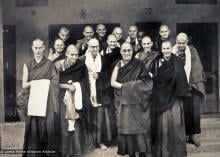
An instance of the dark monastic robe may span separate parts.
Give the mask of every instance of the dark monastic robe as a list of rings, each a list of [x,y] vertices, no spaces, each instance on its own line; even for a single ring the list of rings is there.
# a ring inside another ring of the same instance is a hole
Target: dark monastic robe
[[[37,63],[34,58],[33,58],[26,63],[28,71],[28,81],[44,79],[46,79],[50,80],[50,83],[48,99],[46,115],[46,117],[28,116],[27,115],[25,128],[24,145],[24,150],[50,150],[55,151],[55,154],[50,154],[50,156],[59,156],[59,127],[58,123],[59,119],[58,116],[59,110],[58,97],[59,89],[58,80],[59,82],[58,74],[53,63],[44,57],[40,62],[41,63]],[[47,154],[43,153],[45,154],[24,154],[24,156],[44,156]]]
[[[150,116],[150,110],[149,99],[151,92],[152,86],[152,82],[148,74],[144,65],[140,60],[134,58],[128,63],[122,67],[118,70],[118,74],[117,81],[123,84],[121,90],[115,89],[115,103],[117,116],[118,130],[118,153],[122,155],[127,154],[132,154],[136,152],[151,152],[151,146],[150,127],[151,123]]]
[[[186,156],[186,142],[185,138],[184,117],[184,113],[182,103],[183,99],[190,95],[186,75],[184,70],[184,66],[180,59],[176,56],[172,54],[169,60],[166,60],[162,57],[155,62],[156,68],[153,79],[154,83],[152,93],[152,101],[151,101],[153,117],[153,129],[155,133],[153,135],[153,142],[155,145],[155,151],[156,157],[182,157]]]
[[[88,40],[85,38],[78,40],[77,41],[76,47],[79,49],[79,56],[81,56],[85,54],[87,49],[88,49]]]
[[[149,52],[151,53],[146,54],[142,51],[137,53],[138,57],[144,64],[148,72],[151,72],[151,70],[154,64],[155,60],[156,59],[161,55],[157,52],[155,51]]]
[[[206,94],[205,91],[205,86],[204,84],[205,80],[205,76],[202,64],[201,63],[198,53],[195,47],[191,45],[189,45],[189,47],[191,54],[191,69],[189,81],[189,84],[191,88],[191,96],[189,99],[185,99],[184,102],[185,122],[186,130],[186,134],[189,135],[193,134],[197,134],[201,133],[200,118],[200,109],[204,100]],[[182,60],[185,65],[185,55],[183,54],[179,56]],[[177,53],[178,55],[178,50]]]
[[[100,37],[97,33],[95,37],[96,37],[96,38],[99,42],[100,50],[103,50],[107,48],[108,47],[107,40],[107,35],[103,36],[105,37]]]
[[[61,147],[62,157],[66,157],[68,155],[80,155],[89,150],[94,148],[94,144],[92,138],[91,133],[89,133],[85,126],[86,124],[85,120],[83,116],[83,109],[78,111],[80,118],[76,120],[75,127],[75,131],[73,132],[68,132],[68,121],[69,120],[65,119],[66,107],[63,101],[64,96],[66,91],[65,89],[60,89],[59,98],[61,121]],[[65,67],[66,63],[66,60],[61,60],[57,62],[56,63],[56,68],[58,69],[59,73],[60,81],[58,81],[62,84],[67,84],[69,80],[72,80],[72,82],[78,82],[81,84],[81,88],[83,87],[83,83],[82,80],[85,74],[85,67],[86,69],[84,62],[80,60],[77,60],[75,64],[69,67],[66,66],[65,71],[62,67]]]

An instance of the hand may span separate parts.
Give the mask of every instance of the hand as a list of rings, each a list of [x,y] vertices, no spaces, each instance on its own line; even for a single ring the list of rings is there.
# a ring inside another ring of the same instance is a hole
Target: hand
[[[68,89],[72,92],[76,91],[75,90],[75,86],[73,85],[69,85],[69,88]]]
[[[93,72],[95,73],[93,73],[93,78],[96,79],[98,79],[98,73]]]

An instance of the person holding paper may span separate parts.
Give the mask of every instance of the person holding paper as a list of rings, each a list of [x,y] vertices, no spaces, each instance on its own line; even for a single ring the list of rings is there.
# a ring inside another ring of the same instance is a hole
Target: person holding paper
[[[83,106],[82,101],[82,93],[81,89],[82,85],[82,79],[84,76],[85,69],[85,65],[83,61],[78,60],[79,54],[79,50],[73,45],[69,45],[65,54],[66,58],[56,62],[55,65],[60,75],[59,74],[60,80],[59,78],[60,86],[59,101],[61,112],[61,147],[62,157],[73,155],[80,155],[84,152],[89,150],[87,149],[91,149],[94,147],[92,137],[90,133],[86,130],[84,122],[82,116],[83,112],[82,110]]]
[[[59,111],[58,102],[58,94],[59,90],[58,81],[58,74],[53,63],[49,60],[44,57],[44,53],[45,47],[44,41],[38,38],[32,41],[32,45],[33,57],[24,64],[23,69],[22,84],[22,88],[30,89],[29,104],[28,102],[27,110],[28,110],[25,127],[24,143],[23,147],[24,151],[28,152],[32,151],[36,151],[36,150],[41,152],[40,154],[26,153],[23,154],[23,157],[32,156],[32,157],[45,156],[49,155],[53,157],[59,156],[59,123],[58,125],[59,120],[58,115]],[[39,83],[42,82],[46,85],[36,86]],[[40,102],[46,102],[46,105],[39,103]],[[42,93],[47,94],[41,97]],[[38,105],[37,110],[33,110],[36,109],[36,104]],[[43,91],[43,89],[47,89],[48,91]],[[50,151],[50,154],[44,153]],[[49,86],[48,89],[44,86]]]

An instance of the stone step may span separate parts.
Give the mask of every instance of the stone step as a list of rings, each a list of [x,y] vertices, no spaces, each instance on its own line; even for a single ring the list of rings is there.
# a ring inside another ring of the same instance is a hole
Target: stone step
[[[201,146],[199,147],[194,146],[196,145],[191,144],[187,144],[187,150],[188,154],[198,153],[211,152],[220,152],[220,140],[215,140],[209,139],[211,140],[201,140]]]

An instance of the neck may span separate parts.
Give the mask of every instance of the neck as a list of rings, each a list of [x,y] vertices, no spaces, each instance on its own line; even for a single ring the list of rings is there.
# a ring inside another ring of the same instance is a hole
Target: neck
[[[144,49],[144,53],[148,54],[152,52],[152,50],[146,51]]]
[[[164,56],[165,61],[166,60],[169,60],[171,56],[172,55],[168,56]]]
[[[39,57],[34,57],[37,63],[39,63],[43,58],[43,56]]]

